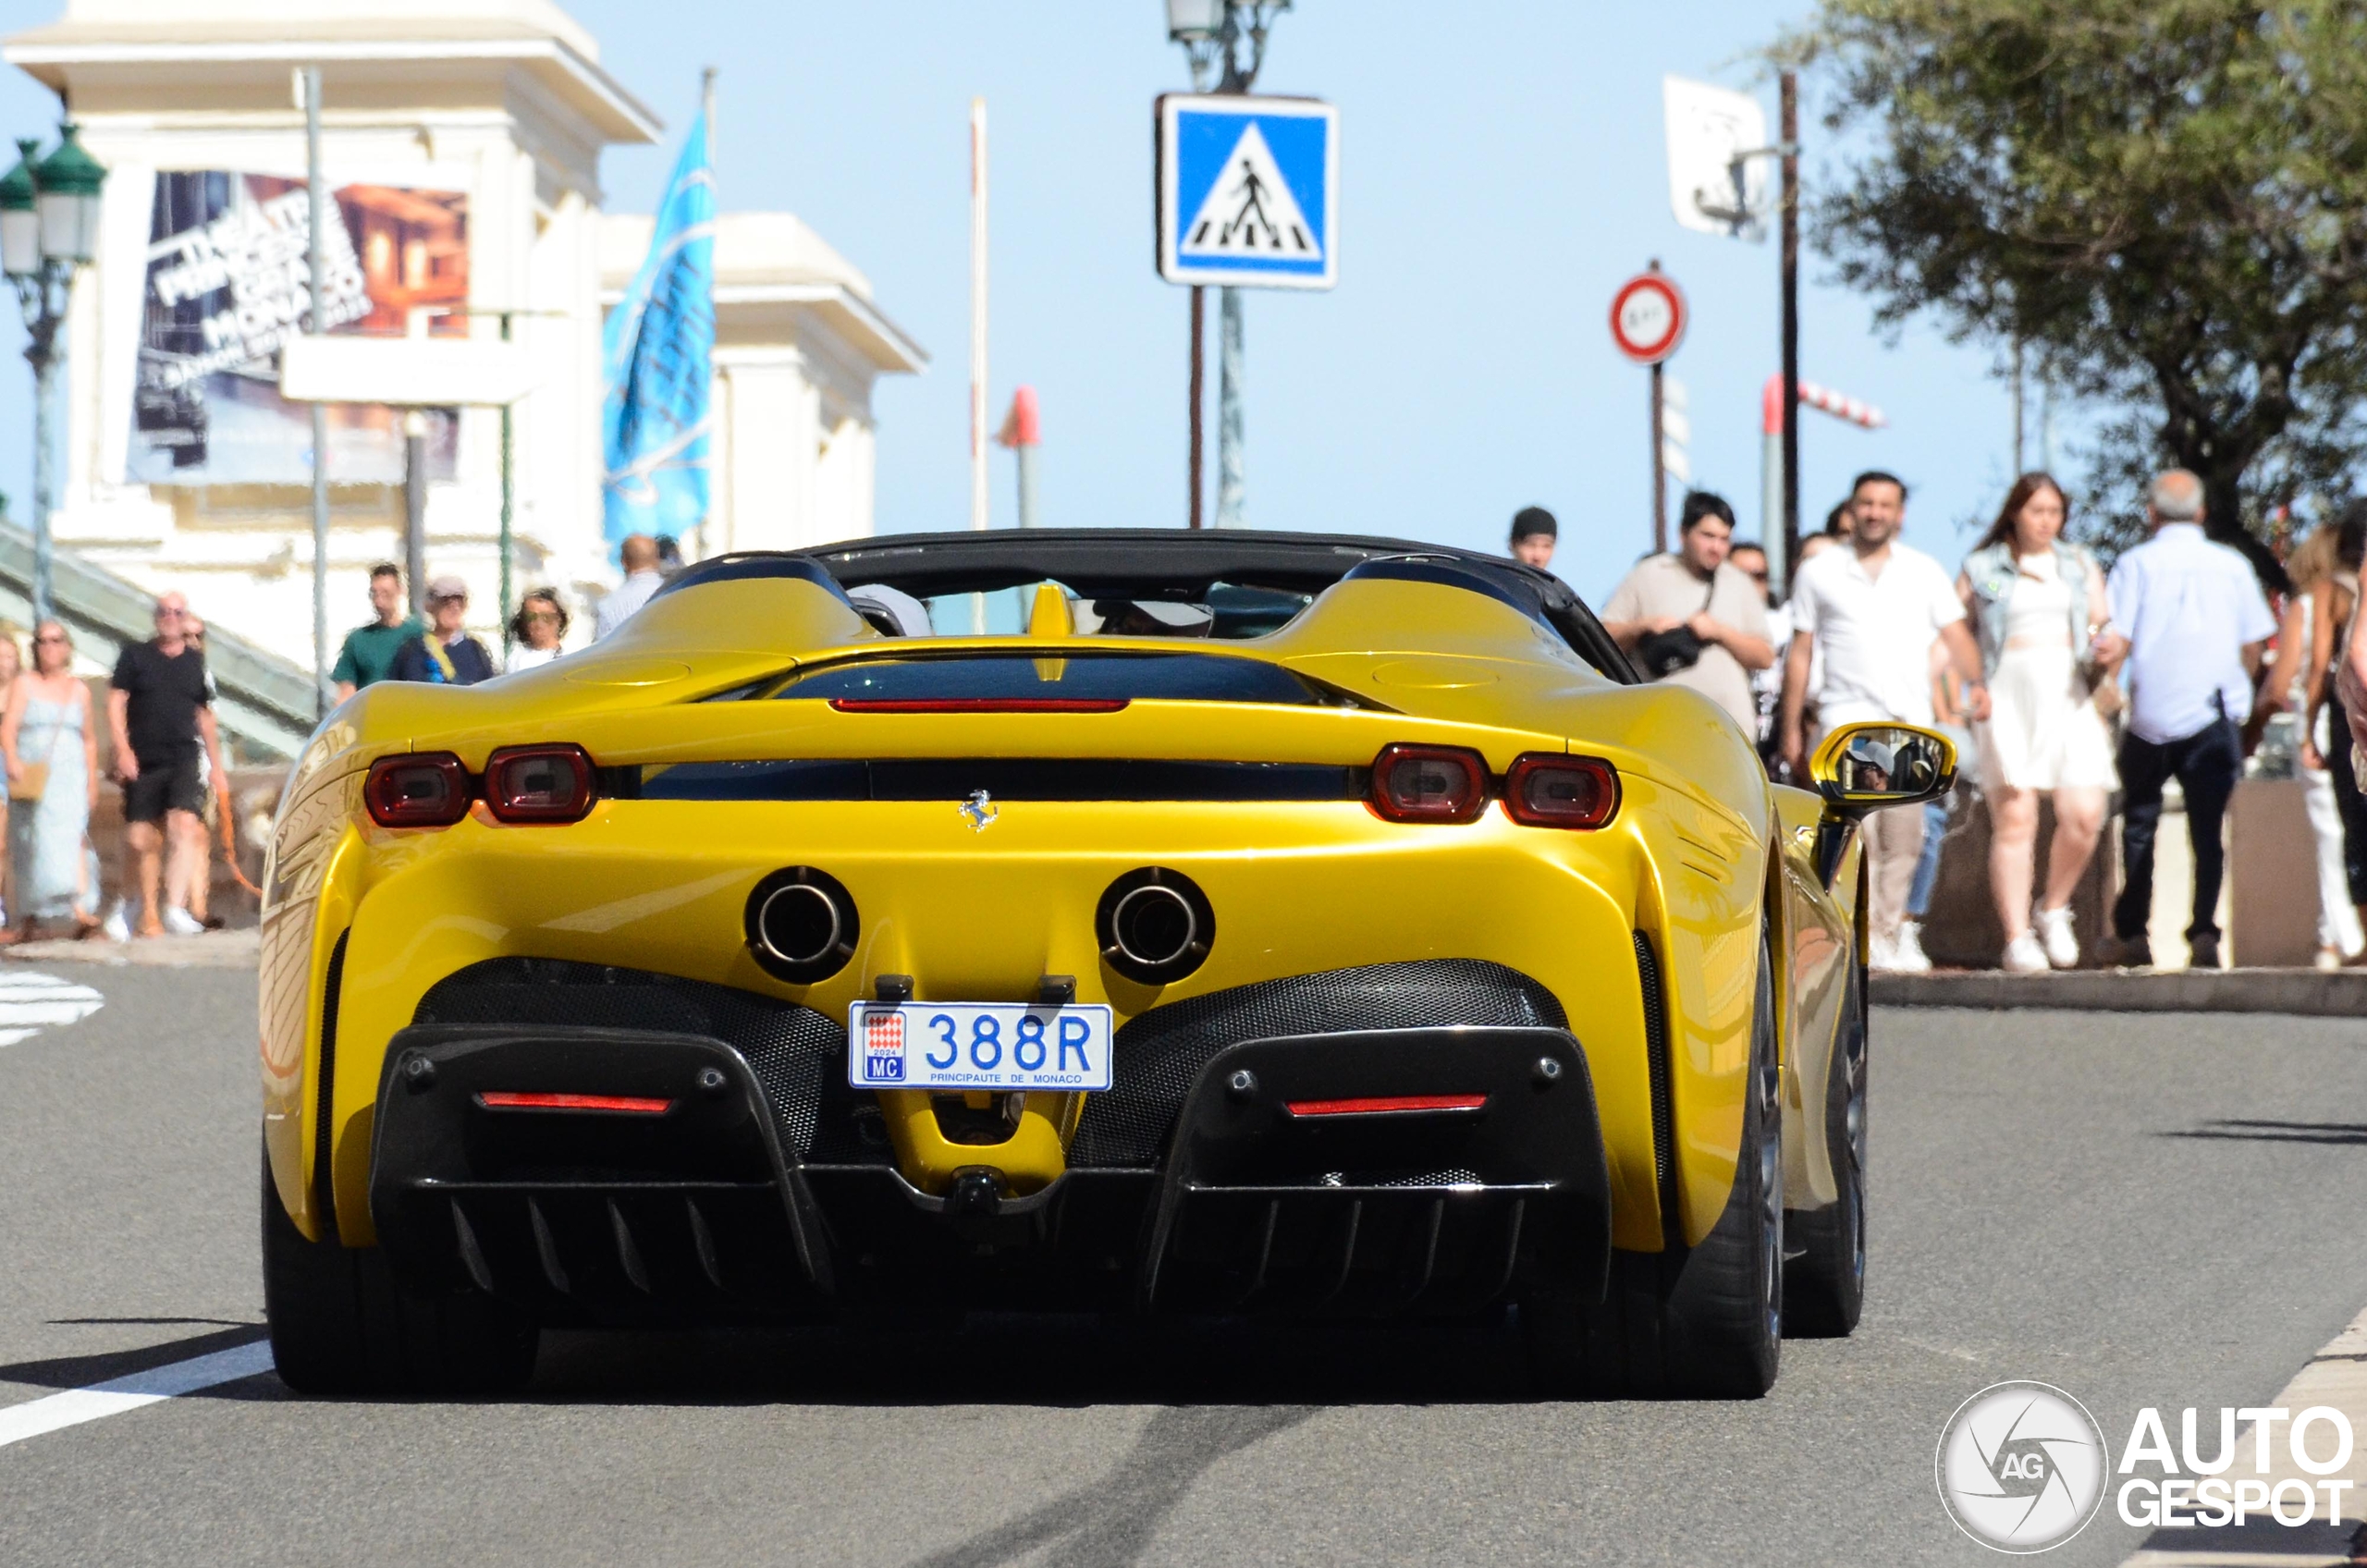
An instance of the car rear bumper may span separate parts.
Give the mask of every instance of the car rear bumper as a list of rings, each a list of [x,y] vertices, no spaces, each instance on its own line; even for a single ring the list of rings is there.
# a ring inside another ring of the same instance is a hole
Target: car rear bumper
[[[975,1306],[1434,1314],[1474,1310],[1529,1284],[1589,1293],[1600,1288],[1611,1242],[1612,1188],[1585,1055],[1568,1030],[1536,1025],[1346,1030],[1232,1043],[1203,1062],[1153,1164],[1073,1168],[1041,1191],[1012,1198],[984,1178],[931,1196],[907,1183],[887,1153],[822,1136],[779,1068],[711,1035],[568,1024],[419,1024],[395,1036],[380,1083],[368,1187],[380,1243],[407,1279],[489,1290],[555,1323],[718,1322],[818,1316],[872,1304],[944,1311]],[[592,1096],[588,1109],[536,1099]]]

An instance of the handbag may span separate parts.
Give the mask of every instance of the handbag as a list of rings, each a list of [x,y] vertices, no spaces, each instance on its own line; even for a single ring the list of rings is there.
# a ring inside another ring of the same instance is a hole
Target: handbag
[[[7,793],[13,802],[38,802],[45,792],[50,772],[50,763],[44,760],[21,763],[18,778],[9,780]],[[63,729],[62,725],[53,721],[49,727],[54,732]]]
[[[1708,647],[1704,641],[1687,626],[1680,625],[1664,631],[1650,633],[1639,639],[1635,647],[1636,660],[1652,680],[1662,680],[1697,664]],[[1706,613],[1714,598],[1716,584],[1714,572],[1701,609]]]

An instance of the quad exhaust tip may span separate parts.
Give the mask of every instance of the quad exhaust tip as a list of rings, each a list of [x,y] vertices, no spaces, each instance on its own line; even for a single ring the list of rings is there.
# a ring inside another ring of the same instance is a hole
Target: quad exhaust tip
[[[861,927],[852,897],[836,878],[812,866],[795,866],[778,871],[762,879],[749,896],[744,916],[748,946],[759,965],[779,979],[809,985],[837,973],[853,954]]]
[[[1146,867],[1114,879],[1103,895],[1097,912],[1097,937],[1104,961],[1122,976],[1143,984],[1164,985],[1183,978],[1200,968],[1212,946],[1215,934],[1215,915],[1204,893],[1188,876],[1165,867]]]

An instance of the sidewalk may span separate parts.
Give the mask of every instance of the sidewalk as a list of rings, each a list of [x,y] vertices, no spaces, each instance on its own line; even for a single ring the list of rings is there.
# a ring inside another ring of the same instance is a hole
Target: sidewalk
[[[2257,1518],[2241,1526],[2156,1528],[2140,1550],[2124,1561],[2121,1568],[2348,1568],[2367,1560],[2367,1525],[2361,1524],[2361,1509],[2367,1504],[2367,1440],[2357,1442],[2348,1465],[2329,1476],[2309,1476],[2293,1464],[2287,1444],[2281,1440],[2272,1443],[2270,1474],[2257,1477],[2251,1461],[2255,1447],[2250,1426],[2237,1439],[2243,1464],[2229,1474],[2264,1479],[2270,1488],[2287,1478],[2313,1485],[2332,1478],[2358,1483],[2357,1489],[2346,1493],[2342,1525],[2327,1526],[2322,1512],[2315,1525],[2288,1526]],[[2343,1412],[2359,1439],[2367,1439],[2367,1311],[2363,1311],[2263,1406],[2295,1413],[2320,1404]],[[2201,1439],[2205,1452],[2216,1444],[2216,1431]],[[2181,1438],[2172,1413],[2172,1441]],[[2328,1440],[2320,1427],[2317,1440]],[[2103,1508],[2114,1507],[2109,1494]]]
[[[2367,1018],[2367,970],[2357,969],[2328,973],[2311,969],[2177,970],[2152,971],[2073,970],[2022,975],[1995,971],[1937,971],[1921,974],[1878,973],[1870,976],[1870,999],[1878,1005],[2005,1010],[2027,1009],[2157,1012],[2245,1012]]]
[[[0,960],[45,965],[67,963],[176,967],[252,968],[259,963],[260,932],[252,926],[190,937],[155,937],[119,944],[101,938],[39,940],[0,948]]]

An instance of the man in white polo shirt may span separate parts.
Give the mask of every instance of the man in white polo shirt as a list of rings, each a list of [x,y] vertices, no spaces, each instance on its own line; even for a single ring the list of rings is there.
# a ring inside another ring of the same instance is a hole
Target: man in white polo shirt
[[[2215,913],[2224,871],[2223,818],[2243,764],[2239,728],[2248,716],[2266,640],[2277,630],[2255,574],[2241,553],[2205,538],[2203,484],[2190,471],[2171,470],[2152,481],[2148,498],[2152,538],[2123,555],[2107,580],[2111,622],[2095,649],[2106,662],[2126,662],[2129,683],[2128,720],[2118,760],[2124,793],[2123,839],[2124,886],[2113,911],[2115,940],[2106,952],[2114,962],[2136,968],[2152,963],[2147,928],[2152,904],[2154,851],[2165,781],[2175,775],[2182,786],[2194,866],[2192,915],[2187,933],[2192,967],[2216,969],[2221,960]]]
[[[1806,783],[1810,742],[1803,719],[1812,666],[1821,654],[1821,685],[1815,693],[1821,728],[1825,732],[1849,723],[1892,721],[1931,726],[1934,720],[1930,655],[1934,638],[1942,640],[1965,686],[1968,716],[1985,720],[1989,705],[1978,648],[1948,572],[1932,557],[1895,541],[1903,524],[1907,486],[1893,474],[1869,471],[1853,483],[1849,506],[1853,528],[1843,544],[1801,565],[1794,585],[1792,642],[1787,653],[1779,722],[1783,753],[1791,763],[1794,779]],[[1862,826],[1869,865],[1869,962],[1877,969],[1929,970],[1916,927],[1903,918],[1925,831],[1922,811],[1873,813]]]

